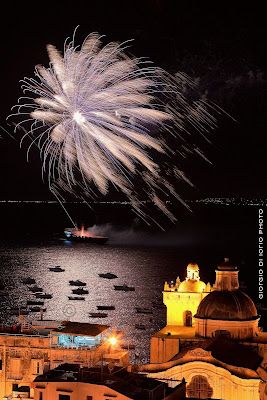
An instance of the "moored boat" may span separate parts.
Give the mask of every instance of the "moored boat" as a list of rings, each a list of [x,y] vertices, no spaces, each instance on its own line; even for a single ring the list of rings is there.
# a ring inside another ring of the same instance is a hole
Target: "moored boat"
[[[52,295],[51,294],[43,293],[35,293],[36,298],[40,298],[51,299],[52,297]]]
[[[72,296],[68,296],[68,299],[71,300],[80,301],[84,301],[85,299],[85,297],[77,297],[73,296],[75,297]]]
[[[123,285],[114,285],[114,290],[127,291],[135,291],[135,287],[130,287],[125,284]]]
[[[57,267],[50,267],[49,270],[55,272],[63,272],[66,270],[64,269],[63,269],[59,266],[55,266]]]
[[[97,306],[97,309],[100,310],[114,310],[115,308],[115,306],[108,306],[101,305]]]
[[[29,286],[29,290],[32,292],[42,292],[43,289],[35,285],[36,286],[30,287]]]
[[[108,272],[109,273],[102,273],[98,274],[99,276],[100,277],[108,279],[113,279],[118,278],[117,275],[116,275],[112,273]]]
[[[89,313],[89,316],[95,318],[104,318],[108,316],[108,314],[106,313]]]
[[[40,305],[38,306],[44,305],[44,302],[42,301],[36,301],[28,300],[27,303],[27,305]]]
[[[74,286],[86,286],[86,283],[79,280],[73,281],[72,279],[70,282],[69,280],[69,285]]]
[[[73,289],[72,292],[74,294],[87,294],[89,293],[88,290],[83,289],[85,288],[79,288],[77,289]]]

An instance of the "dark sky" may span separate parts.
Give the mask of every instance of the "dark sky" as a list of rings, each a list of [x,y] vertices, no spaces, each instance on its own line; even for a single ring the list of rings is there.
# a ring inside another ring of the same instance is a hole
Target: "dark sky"
[[[134,39],[131,51],[134,55],[148,57],[156,64],[173,73],[183,71],[195,78],[199,78],[199,95],[207,94],[208,98],[216,103],[234,118],[237,122],[223,115],[218,120],[218,129],[212,133],[210,146],[202,142],[205,153],[212,162],[212,166],[195,156],[184,163],[185,172],[196,185],[195,190],[182,187],[182,193],[185,198],[213,196],[219,197],[232,196],[255,197],[266,197],[266,143],[265,100],[266,72],[264,62],[266,32],[263,11],[258,5],[233,8],[227,8],[225,3],[214,3],[214,8],[205,7],[202,2],[148,0],[131,2],[123,1],[73,1],[19,2],[8,2],[2,15],[1,26],[1,72],[0,79],[2,98],[1,102],[0,125],[16,137],[15,141],[2,130],[0,144],[1,199],[45,199],[50,197],[47,184],[42,182],[41,165],[38,153],[34,151],[30,153],[29,163],[26,159],[26,144],[20,150],[18,136],[14,135],[12,128],[4,121],[21,93],[19,80],[25,76],[32,77],[35,64],[49,65],[45,45],[51,43],[61,50],[67,36],[71,36],[76,26],[80,25],[76,35],[76,43],[80,44],[87,34],[93,31],[105,34],[107,41]]]

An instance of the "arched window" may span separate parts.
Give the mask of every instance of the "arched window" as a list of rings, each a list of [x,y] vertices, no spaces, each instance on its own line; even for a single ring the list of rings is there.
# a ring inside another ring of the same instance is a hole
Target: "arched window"
[[[188,310],[184,312],[184,325],[187,326],[192,326],[192,312]]]
[[[187,395],[189,398],[202,399],[207,399],[211,398],[213,391],[213,390],[209,384],[207,378],[201,375],[195,375],[187,387]]]

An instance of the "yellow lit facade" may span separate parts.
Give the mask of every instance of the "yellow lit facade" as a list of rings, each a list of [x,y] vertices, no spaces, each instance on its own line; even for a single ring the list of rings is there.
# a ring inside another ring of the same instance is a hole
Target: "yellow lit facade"
[[[133,370],[146,373],[151,377],[165,381],[170,379],[169,384],[174,386],[184,378],[187,384],[186,388],[187,398],[209,398],[231,400],[267,400],[267,334],[258,326],[260,317],[252,300],[246,294],[239,290],[238,272],[237,267],[231,265],[228,258],[217,268],[215,284],[211,287],[200,280],[198,266],[194,264],[188,264],[186,281],[180,282],[179,278],[173,283],[164,285],[163,300],[167,308],[167,325],[151,337],[151,364],[140,366],[132,366]]]
[[[200,280],[198,264],[191,263],[187,267],[187,277],[182,283],[178,277],[175,284],[165,282],[163,294],[163,301],[167,308],[167,325],[189,326],[195,325],[192,316],[196,314],[200,302],[210,291],[210,285]]]

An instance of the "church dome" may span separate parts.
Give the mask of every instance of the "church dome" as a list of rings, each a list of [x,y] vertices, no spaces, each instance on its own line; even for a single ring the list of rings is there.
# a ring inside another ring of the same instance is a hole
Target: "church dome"
[[[224,320],[240,320],[238,321],[254,320],[258,318],[258,314],[255,306],[253,302],[250,297],[241,291],[238,290],[234,291],[214,291],[207,295],[200,303],[195,317],[203,319]]]
[[[194,263],[189,263],[187,267],[187,269],[194,270],[195,271],[199,271],[199,269],[198,264]]]
[[[202,281],[198,280],[186,280],[181,283],[178,289],[178,292],[202,292],[206,290],[206,284]]]

